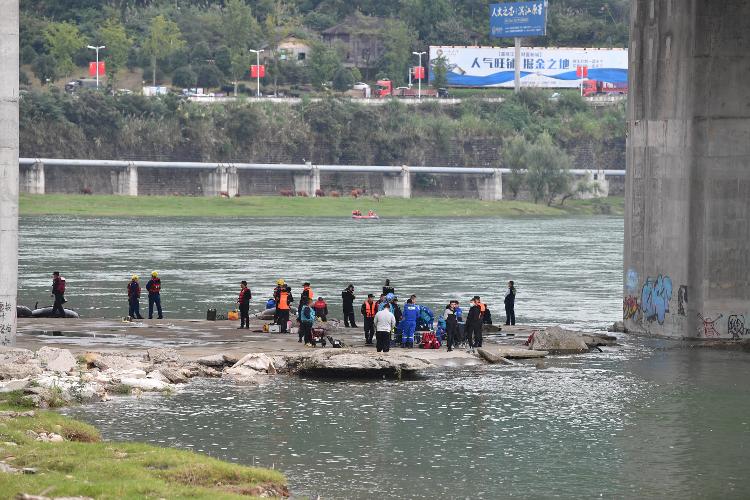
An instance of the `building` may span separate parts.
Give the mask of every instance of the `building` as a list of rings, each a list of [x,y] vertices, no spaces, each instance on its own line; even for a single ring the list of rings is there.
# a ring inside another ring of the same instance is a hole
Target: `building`
[[[282,61],[296,61],[300,64],[304,64],[310,54],[311,48],[306,41],[300,39],[293,35],[290,35],[282,40],[278,45],[279,59]]]
[[[331,47],[341,48],[343,61],[346,67],[355,67],[365,69],[373,68],[377,65],[385,50],[384,42],[385,38],[385,18],[366,16],[358,12],[349,16],[340,23],[322,32],[323,41]]]

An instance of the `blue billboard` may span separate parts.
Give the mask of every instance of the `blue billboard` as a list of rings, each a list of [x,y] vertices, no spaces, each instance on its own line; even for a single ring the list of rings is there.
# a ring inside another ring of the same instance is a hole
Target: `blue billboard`
[[[534,2],[518,2],[490,4],[490,37],[495,38],[507,38],[522,37],[545,36],[546,29],[547,1],[538,1]]]

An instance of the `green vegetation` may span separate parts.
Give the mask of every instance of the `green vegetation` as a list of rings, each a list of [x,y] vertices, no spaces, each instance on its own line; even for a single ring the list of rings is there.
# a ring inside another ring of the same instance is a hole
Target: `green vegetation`
[[[258,497],[267,492],[277,496],[286,490],[284,477],[276,471],[246,467],[228,463],[190,452],[135,443],[102,442],[98,431],[90,426],[52,412],[35,410],[33,416],[10,416],[0,421],[0,459],[15,469],[36,468],[36,474],[0,473],[0,489],[6,498],[13,498],[20,493],[60,497],[86,496],[97,498],[173,498],[222,499]],[[0,411],[29,411],[10,403],[19,399],[17,393],[3,394]],[[53,432],[64,437],[65,442],[53,443],[37,441],[28,431],[36,433]]]
[[[489,217],[581,215],[600,214],[622,215],[623,211],[623,198],[608,198],[600,200],[571,200],[562,207],[553,207],[518,201],[506,201],[490,202],[461,199],[427,198],[409,199],[383,198],[378,201],[372,198],[318,198],[262,196],[256,197],[241,197],[232,199],[199,197],[139,197],[136,201],[125,196],[46,195],[20,195],[20,209],[22,215],[45,215],[122,216],[207,217],[325,217],[348,218],[352,210],[358,209],[365,213],[371,209],[383,217]]]

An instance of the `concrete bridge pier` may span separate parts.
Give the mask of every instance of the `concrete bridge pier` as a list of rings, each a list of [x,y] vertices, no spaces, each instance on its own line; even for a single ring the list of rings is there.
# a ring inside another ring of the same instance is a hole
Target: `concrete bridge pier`
[[[719,338],[750,339],[750,93],[746,84],[750,79],[750,2],[743,0],[710,1],[633,0],[631,10],[630,70],[628,122],[623,312],[627,329],[655,336],[698,338],[708,340]]]
[[[502,177],[500,169],[496,169],[493,174],[482,177],[477,180],[479,199],[485,201],[498,201],[503,199],[502,184]]]
[[[311,197],[315,197],[318,190],[320,190],[320,171],[318,167],[312,165],[311,162],[306,162],[306,166],[310,168],[308,171],[298,172],[293,172],[293,181],[295,194],[304,193]]]
[[[134,165],[129,165],[128,167],[112,170],[111,175],[111,180],[113,188],[113,194],[129,196],[138,196],[138,168]]]
[[[25,167],[20,167],[19,170],[20,181],[19,182],[20,192],[31,194],[45,194],[45,173],[44,164],[41,162],[37,162],[32,165]]]
[[[412,189],[411,188],[411,179],[409,169],[408,167],[404,165],[400,173],[392,174],[385,174],[383,178],[383,188],[385,197],[402,198],[411,198]]]

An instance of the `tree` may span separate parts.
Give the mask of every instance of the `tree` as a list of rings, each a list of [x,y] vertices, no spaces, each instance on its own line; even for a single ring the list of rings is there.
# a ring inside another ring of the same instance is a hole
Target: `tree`
[[[238,82],[246,73],[250,64],[252,64],[251,57],[249,50],[253,46],[257,49],[260,42],[260,26],[252,14],[251,8],[241,0],[228,0],[224,12],[225,42],[229,50],[230,74],[234,83],[234,95],[237,95]]]
[[[35,59],[32,65],[32,71],[34,74],[40,81],[42,85],[46,85],[47,82],[54,82],[57,78],[56,61],[51,55],[41,55]]]
[[[151,23],[148,36],[145,40],[143,47],[144,52],[151,58],[152,80],[153,85],[156,86],[156,68],[157,62],[164,59],[185,46],[185,42],[182,38],[180,30],[176,23],[167,19],[162,15],[155,16]]]
[[[527,167],[527,155],[530,145],[523,136],[519,134],[511,138],[504,146],[502,153],[502,157],[504,166],[511,169],[511,173],[504,182],[512,193],[514,198],[517,198],[519,191],[523,185],[525,180],[525,171]]]
[[[190,66],[182,66],[174,71],[172,75],[172,84],[179,87],[190,88],[196,86],[197,81],[198,77],[197,75]]]
[[[273,4],[273,9],[266,15],[265,22],[265,35],[269,45],[270,54],[274,67],[278,67],[280,56],[278,49],[279,43],[287,36],[302,26],[302,20],[285,2],[278,0]],[[277,93],[278,75],[278,71],[274,73],[274,93]]]
[[[412,48],[416,41],[412,30],[401,20],[386,20],[384,34],[384,53],[381,66],[383,70],[394,83],[397,86],[404,83],[408,74],[412,52]]]
[[[45,30],[44,34],[47,45],[49,49],[49,54],[54,59],[56,67],[56,73],[62,75],[66,75],[72,72],[75,68],[73,57],[75,53],[86,45],[86,42],[76,26],[67,22],[60,23],[50,23]]]
[[[116,19],[110,17],[102,26],[99,30],[99,38],[104,46],[106,46],[106,71],[109,84],[114,91],[117,71],[126,65],[132,41],[128,36],[122,24]]]
[[[314,85],[319,88],[325,83],[332,80],[335,73],[341,65],[341,61],[340,57],[336,51],[319,42],[313,44],[309,60],[309,66],[311,74],[311,80]]]
[[[436,88],[442,88],[447,87],[447,80],[448,66],[447,61],[445,57],[442,55],[435,59],[431,69],[432,73],[432,85]]]
[[[334,74],[332,83],[335,90],[343,92],[351,88],[355,81],[351,71],[341,65]]]
[[[567,193],[570,189],[572,179],[569,170],[571,162],[567,154],[554,144],[553,138],[547,133],[543,133],[525,155],[527,167],[526,183],[535,202],[543,200],[550,206],[557,196]]]

